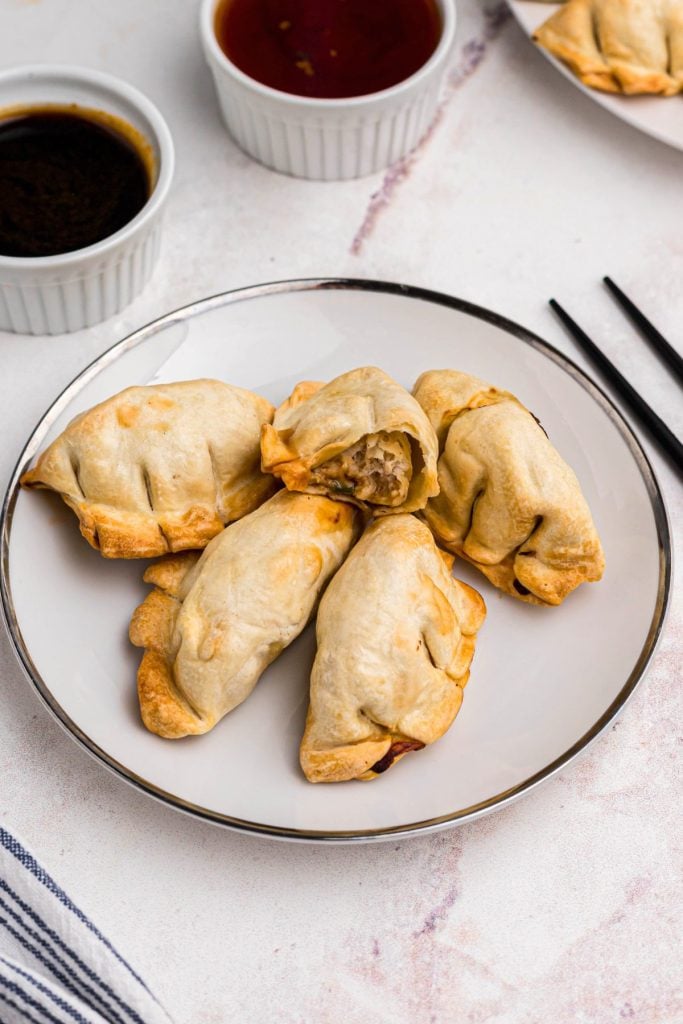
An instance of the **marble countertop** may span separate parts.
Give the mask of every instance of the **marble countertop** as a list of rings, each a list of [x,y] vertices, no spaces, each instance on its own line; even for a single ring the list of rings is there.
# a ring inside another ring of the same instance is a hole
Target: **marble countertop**
[[[187,818],[128,788],[88,757],[47,714],[21,674],[4,633],[0,640],[0,819],[32,845],[47,867],[132,962],[181,1024],[221,1024],[238,1020],[362,1024],[387,1021],[588,1024],[622,1020],[666,1024],[683,1021],[683,1000],[675,966],[680,904],[676,724],[680,719],[682,604],[674,597],[664,635],[646,678],[621,718],[576,763],[519,802],[470,825],[398,843],[336,848],[295,846],[237,835]],[[332,184],[287,180],[251,162],[225,135],[198,42],[196,3],[187,1],[1,0],[0,66],[53,61],[101,68],[125,78],[148,94],[167,117],[177,145],[178,163],[159,268],[144,294],[117,318],[72,336],[49,338],[0,335],[1,472],[3,487],[21,445],[46,406],[83,366],[119,338],[169,309],[211,293],[273,279],[323,275],[384,278],[440,289],[499,311],[535,331],[586,366],[546,307],[551,294],[582,316],[609,355],[680,434],[683,430],[680,392],[657,361],[632,334],[599,282],[608,272],[641,304],[676,343],[681,338],[683,250],[680,222],[683,156],[618,121],[578,92],[533,49],[502,6],[459,0],[460,26],[443,111],[428,139],[410,160],[372,179]],[[681,487],[667,463],[644,437],[680,541]]]

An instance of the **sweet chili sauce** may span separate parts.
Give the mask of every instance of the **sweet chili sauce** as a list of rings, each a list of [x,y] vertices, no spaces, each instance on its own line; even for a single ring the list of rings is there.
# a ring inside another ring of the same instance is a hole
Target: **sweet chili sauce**
[[[403,81],[425,64],[436,48],[442,31],[442,20],[436,0],[220,0],[215,13],[215,34],[221,49],[239,69],[260,83],[291,94],[321,98],[343,98],[375,93]]]
[[[127,123],[113,115],[69,105],[64,108],[53,106],[17,110],[0,116],[0,255],[16,257],[43,257],[69,252],[97,243],[113,234],[134,218],[150,196],[152,170],[149,144]]]

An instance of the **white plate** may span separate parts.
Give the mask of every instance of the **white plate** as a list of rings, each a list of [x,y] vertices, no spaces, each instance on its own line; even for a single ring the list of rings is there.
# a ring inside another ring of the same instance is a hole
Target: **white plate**
[[[39,694],[71,734],[118,775],[163,801],[209,820],[250,831],[287,838],[348,841],[424,831],[466,820],[502,805],[554,773],[598,735],[623,706],[644,671],[660,631],[669,591],[669,533],[659,491],[643,452],[613,406],[571,363],[536,337],[489,312],[437,293],[374,282],[302,281],[260,286],[212,298],[175,312],[120,342],[82,373],[50,409],[23,449],[3,510],[3,605],[17,654]],[[601,584],[580,587],[559,610],[533,607],[501,595],[470,567],[458,562],[457,573],[484,593],[488,608],[462,710],[448,734],[435,745],[409,756],[375,782],[312,786],[304,780],[296,763],[315,641],[312,626],[267,671],[248,700],[206,736],[169,742],[144,731],[136,708],[135,673],[140,654],[126,641],[129,616],[146,592],[140,562],[105,562],[79,535],[73,515],[54,494],[18,491],[18,473],[78,412],[131,384],[209,376],[258,390],[277,404],[299,379],[325,379],[362,364],[378,364],[408,387],[424,369],[453,366],[512,390],[532,409],[579,477],[604,542],[608,569]]]
[[[585,94],[617,117],[658,140],[678,149],[683,149],[683,103],[680,96],[669,97],[649,96],[627,96],[610,94],[586,87],[567,67],[544,49],[539,47],[540,51],[564,76],[568,78]],[[536,0],[508,0],[508,4],[517,20],[529,36],[555,11],[560,8],[560,4],[541,3]]]

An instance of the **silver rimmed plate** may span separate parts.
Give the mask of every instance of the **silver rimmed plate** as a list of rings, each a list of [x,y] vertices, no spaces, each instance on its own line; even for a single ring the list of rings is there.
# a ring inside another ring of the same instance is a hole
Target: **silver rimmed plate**
[[[337,841],[376,839],[447,827],[500,807],[552,775],[588,745],[620,711],[645,671],[661,629],[668,596],[670,572],[669,533],[659,490],[643,451],[613,405],[574,365],[537,337],[493,313],[436,292],[370,281],[312,280],[270,284],[216,296],[170,314],[115,345],[74,380],[44,416],[22,452],[4,504],[2,527],[2,599],[13,645],[31,683],[64,727],[94,756],[128,782],[172,806],[217,823],[278,838]],[[169,742],[145,732],[136,708],[135,676],[139,653],[126,642],[130,614],[145,594],[141,562],[106,562],[80,538],[74,517],[53,494],[19,491],[18,476],[35,455],[74,415],[128,385],[209,376],[261,391],[277,404],[300,379],[324,379],[363,364],[378,364],[409,388],[422,370],[450,366],[469,371],[517,393],[541,420],[557,447],[577,472],[604,542],[608,568],[601,584],[581,587],[558,609],[539,609],[502,596],[468,566],[458,563],[455,571],[484,594],[488,608],[462,710],[448,734],[432,747],[408,757],[374,782],[313,786],[305,782],[296,763],[315,641],[311,626],[265,673],[251,697],[207,736]]]
[[[646,134],[679,150],[683,150],[683,115],[680,95],[669,98],[657,96],[628,96],[606,93],[586,86],[562,63],[541,47],[540,52],[552,63],[554,67],[587,96],[615,116]],[[509,6],[515,18],[529,36],[560,7],[559,3],[541,3],[536,0],[508,0]]]

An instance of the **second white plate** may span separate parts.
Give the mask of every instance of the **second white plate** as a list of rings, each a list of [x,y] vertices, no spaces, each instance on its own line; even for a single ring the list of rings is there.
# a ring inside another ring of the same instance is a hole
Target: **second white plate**
[[[61,723],[89,752],[124,779],[170,805],[217,823],[282,838],[336,841],[381,838],[444,827],[499,807],[557,771],[598,735],[624,705],[644,671],[661,628],[668,594],[670,561],[667,523],[658,489],[642,451],[614,407],[571,363],[531,334],[492,313],[437,293],[374,282],[304,281],[266,285],[209,299],[173,313],[122,341],[81,374],[47,413],[22,452],[2,513],[2,603],[17,653],[34,687]],[[303,779],[297,759],[307,703],[315,631],[310,627],[267,671],[248,700],[205,736],[168,742],[144,731],[137,707],[135,677],[140,654],[126,640],[129,617],[146,592],[141,562],[105,561],[80,538],[74,516],[54,494],[19,491],[17,478],[30,459],[78,413],[128,385],[209,376],[257,390],[277,404],[300,379],[328,379],[354,366],[378,364],[409,388],[423,369],[456,366],[512,391],[539,417],[556,446],[578,474],[604,543],[608,568],[601,584],[582,586],[558,609],[536,608],[503,596],[465,563],[456,562],[456,573],[482,592],[488,607],[461,713],[446,736],[373,782],[312,786]]]
[[[541,53],[566,77],[587,96],[618,118],[630,124],[646,134],[679,150],[683,150],[683,98],[679,96],[670,97],[648,96],[625,96],[606,93],[584,86],[576,76],[571,73],[567,67],[543,49],[539,48]],[[507,0],[512,12],[529,37],[561,5],[541,3],[536,0]]]

